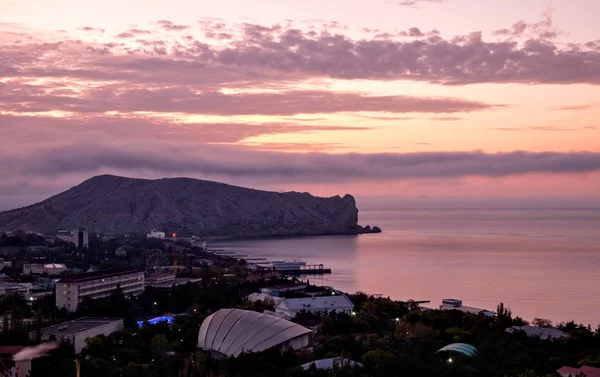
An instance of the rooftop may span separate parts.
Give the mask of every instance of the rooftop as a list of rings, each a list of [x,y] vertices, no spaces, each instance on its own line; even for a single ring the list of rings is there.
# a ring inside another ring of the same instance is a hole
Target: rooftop
[[[506,329],[505,331],[509,333],[513,333],[522,331],[526,333],[530,337],[537,337],[544,340],[555,339],[563,338],[568,336],[568,334],[556,328],[550,327],[538,327],[527,325],[523,326],[513,326]]]
[[[556,372],[563,377],[574,376],[579,374],[583,374],[587,377],[600,377],[600,368],[591,367],[587,366],[583,366],[579,368],[567,367],[569,366],[563,366]]]
[[[86,273],[68,276],[61,279],[60,282],[80,283],[90,281],[127,274],[130,273],[143,272],[143,270],[135,268],[129,267],[123,267],[119,268],[108,269]]]
[[[71,321],[59,324],[42,329],[44,336],[54,335],[58,337],[60,335],[73,335],[80,332],[93,328],[105,325],[114,322],[120,322],[124,321],[120,318],[83,318]]]
[[[53,268],[66,268],[66,265],[64,264],[44,264],[44,268],[50,269]]]
[[[25,348],[26,347],[21,345],[18,345],[14,346],[0,346],[0,355],[8,355],[8,354],[12,355],[16,354]]]

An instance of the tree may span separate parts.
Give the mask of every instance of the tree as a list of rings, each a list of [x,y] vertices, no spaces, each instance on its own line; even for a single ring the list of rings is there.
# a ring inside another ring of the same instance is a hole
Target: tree
[[[170,344],[166,335],[162,334],[156,334],[151,341],[151,350],[154,356],[162,358],[169,349],[170,348]]]
[[[533,322],[532,323],[533,326],[545,328],[550,327],[552,327],[552,321],[548,320],[549,319],[538,318],[534,318]]]
[[[512,311],[508,308],[506,308],[502,302],[497,306],[497,309],[496,320],[499,326],[503,328],[511,326],[513,323],[512,315]]]

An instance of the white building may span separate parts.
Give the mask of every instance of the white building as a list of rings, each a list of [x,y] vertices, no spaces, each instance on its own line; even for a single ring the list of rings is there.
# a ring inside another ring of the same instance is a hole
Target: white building
[[[73,232],[73,242],[76,246],[78,248],[88,248],[89,246],[89,240],[88,231],[82,228],[80,229],[74,229]]]
[[[539,327],[527,325],[523,326],[514,326],[510,327],[505,330],[508,333],[517,333],[521,332],[525,333],[529,337],[537,337],[543,340],[548,340],[559,339],[568,337],[568,334],[556,328],[552,327]]]
[[[462,300],[454,299],[442,299],[442,305],[438,308],[441,310],[457,310],[461,311],[465,313],[476,314],[481,314],[487,316],[492,317],[496,314],[494,312],[484,309],[475,308],[462,305]]]
[[[30,275],[30,274],[49,275],[58,275],[63,272],[67,271],[67,267],[63,264],[23,264],[23,274]]]
[[[295,323],[273,316],[256,312],[238,309],[221,309],[206,318],[201,325],[198,336],[198,347],[211,352],[218,357],[235,357],[244,352],[259,352],[269,349],[276,348],[281,351],[298,350],[309,346],[312,342],[312,331]]]
[[[109,297],[119,285],[125,296],[138,295],[144,291],[145,285],[144,271],[137,269],[128,267],[120,268],[110,269],[70,276],[62,278],[56,285],[56,306],[59,308],[67,308],[68,311],[73,312],[77,310],[78,305],[84,297],[89,297],[93,299]]]
[[[67,342],[73,344],[75,349],[75,353],[79,354],[86,345],[85,339],[94,337],[100,335],[109,335],[114,332],[124,329],[123,319],[117,318],[82,318],[80,319],[56,325],[42,329],[42,340],[47,341],[53,339],[60,342]],[[35,337],[35,332],[31,332],[30,337]]]
[[[165,238],[165,232],[160,232],[155,230],[151,230],[151,232],[147,234],[147,238],[152,238],[164,240]]]
[[[294,318],[296,314],[302,311],[310,312],[314,314],[326,314],[332,312],[351,314],[354,306],[350,299],[345,295],[335,295],[333,296],[314,297],[302,298],[285,298],[275,306],[275,312],[280,313],[289,318]]]

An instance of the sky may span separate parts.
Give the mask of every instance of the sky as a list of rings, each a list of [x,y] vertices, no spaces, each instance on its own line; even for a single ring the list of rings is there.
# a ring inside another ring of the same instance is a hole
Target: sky
[[[218,1],[113,0],[93,1],[66,0],[0,0],[0,209],[13,208],[39,201],[101,173],[146,178],[186,176],[275,191],[308,191],[317,195],[394,196],[597,198],[600,185],[600,25],[594,17],[600,13],[600,2],[593,0],[394,0]]]

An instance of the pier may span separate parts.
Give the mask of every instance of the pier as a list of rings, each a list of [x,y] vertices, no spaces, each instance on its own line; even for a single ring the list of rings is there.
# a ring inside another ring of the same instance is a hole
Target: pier
[[[316,265],[304,265],[297,269],[293,269],[285,270],[277,269],[275,271],[283,274],[296,275],[313,274],[317,275],[322,274],[329,274],[332,272],[330,268],[324,268],[323,264],[318,264]]]

